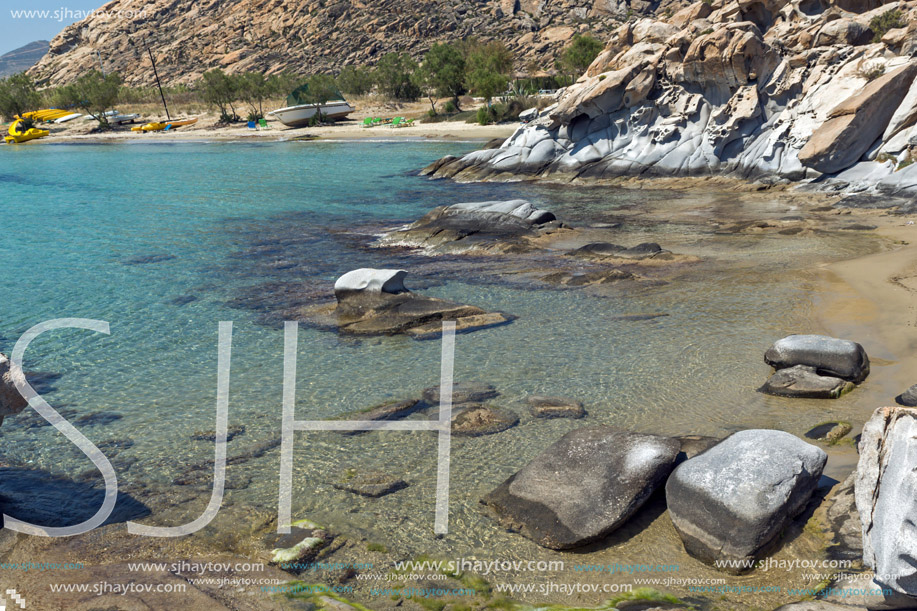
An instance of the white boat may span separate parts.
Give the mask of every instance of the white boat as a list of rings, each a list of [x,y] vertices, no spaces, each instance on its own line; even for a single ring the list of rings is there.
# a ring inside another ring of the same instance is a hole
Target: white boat
[[[333,120],[343,118],[356,109],[347,102],[341,100],[320,104],[300,104],[279,109],[266,113],[270,116],[274,117],[286,126],[295,127],[307,124],[316,114],[320,109],[323,116]]]
[[[54,120],[54,124],[59,124],[64,123],[77,118],[81,117],[83,115],[80,113],[73,113],[59,118]]]
[[[108,122],[111,123],[121,124],[122,123],[131,122],[140,117],[140,114],[118,114],[108,117]]]
[[[116,110],[104,112],[104,115],[110,124],[117,124],[134,121],[141,116],[138,114],[121,114]],[[96,119],[95,115],[86,115],[85,120]]]

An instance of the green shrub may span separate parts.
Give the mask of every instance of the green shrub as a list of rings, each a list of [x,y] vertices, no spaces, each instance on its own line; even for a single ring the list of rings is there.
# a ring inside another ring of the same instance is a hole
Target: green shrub
[[[896,9],[892,9],[880,15],[873,17],[870,21],[869,26],[874,34],[873,42],[880,42],[882,38],[889,30],[903,27],[906,25],[902,19],[902,15],[900,11]]]

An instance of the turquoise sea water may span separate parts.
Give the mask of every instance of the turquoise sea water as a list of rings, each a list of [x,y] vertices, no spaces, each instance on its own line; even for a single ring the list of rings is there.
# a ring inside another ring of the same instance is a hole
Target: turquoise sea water
[[[534,554],[529,543],[495,529],[477,510],[477,499],[565,432],[585,424],[612,424],[655,433],[722,435],[741,428],[768,426],[800,433],[829,416],[842,416],[861,407],[845,398],[815,413],[754,392],[769,372],[760,355],[773,340],[790,332],[810,330],[812,279],[798,270],[805,264],[855,255],[871,246],[848,235],[767,238],[717,235],[702,216],[733,204],[721,195],[509,184],[465,185],[419,178],[411,172],[439,157],[475,149],[476,143],[292,143],[215,143],[27,146],[4,148],[0,170],[0,351],[9,354],[18,336],[34,324],[53,318],[82,317],[109,321],[110,337],[77,330],[48,332],[32,344],[25,368],[43,374],[45,397],[93,441],[120,444],[119,479],[153,489],[170,487],[189,465],[212,460],[212,444],[190,440],[194,432],[214,429],[218,321],[234,321],[230,422],[247,430],[230,443],[230,456],[280,436],[284,310],[328,296],[335,277],[357,267],[401,267],[409,270],[408,287],[519,316],[513,324],[457,337],[455,378],[493,383],[501,393],[498,403],[521,414],[521,425],[498,435],[453,441],[452,534],[442,543],[450,551],[517,545]],[[653,239],[678,252],[700,253],[721,263],[668,284],[638,287],[603,296],[506,284],[449,259],[436,260],[366,248],[373,233],[415,219],[438,204],[523,196],[574,224],[626,219],[621,238],[629,245]],[[429,551],[436,463],[434,434],[385,432],[348,437],[327,433],[297,433],[293,515],[309,515],[407,550]],[[440,344],[397,337],[354,339],[310,328],[300,330],[297,418],[324,419],[391,399],[408,397],[438,383]],[[31,413],[7,419],[0,430],[7,460],[73,476],[94,468],[80,451]],[[237,484],[227,493],[234,501],[275,511],[279,454],[276,449],[229,469]],[[399,473],[413,485],[407,490],[374,502],[334,490],[326,483],[342,468],[357,464]],[[535,393],[570,396],[583,400],[590,415],[585,421],[543,421],[531,419],[522,401]],[[679,204],[699,210],[696,224],[640,219],[639,210]],[[622,321],[620,315],[660,312],[669,316],[643,321]]]

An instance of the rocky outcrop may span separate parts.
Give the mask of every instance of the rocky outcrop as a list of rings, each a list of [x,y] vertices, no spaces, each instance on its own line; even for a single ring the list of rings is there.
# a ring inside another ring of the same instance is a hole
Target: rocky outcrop
[[[834,3],[803,0],[742,3],[714,0],[707,4],[699,2],[666,19],[644,19],[622,25],[611,37],[605,49],[576,83],[562,91],[556,103],[522,126],[499,149],[476,151],[426,168],[427,175],[465,180],[517,179],[522,176],[589,180],[634,176],[690,176],[725,175],[765,181],[806,181],[826,186],[888,193],[917,193],[917,167],[908,166],[917,134],[915,111],[917,62],[911,58],[917,44],[917,2],[896,3],[901,25],[878,38],[869,25],[893,7],[851,2],[844,9]]]
[[[765,362],[777,370],[759,391],[779,396],[808,398],[837,398],[853,389],[855,385],[862,382],[869,374],[869,359],[863,347],[855,342],[817,335],[791,335],[776,342],[765,354]]]
[[[332,327],[343,333],[363,335],[407,334],[416,339],[439,338],[443,321],[455,321],[457,331],[470,331],[505,324],[512,321],[512,317],[501,313],[487,312],[477,307],[415,294],[404,287],[403,279],[406,274],[403,270],[392,270],[363,268],[346,273],[337,280],[334,287],[337,304],[330,306],[319,306],[305,309],[299,313],[305,321],[320,327]]]
[[[859,93],[850,97],[830,111],[827,121],[821,125],[799,152],[798,157],[802,164],[824,173],[836,173],[852,165],[866,152],[885,131],[891,119],[907,93],[917,73],[917,63],[909,63],[894,71],[871,82]]]
[[[689,554],[707,563],[718,561],[751,562],[767,550],[790,519],[802,510],[814,491],[827,459],[826,453],[786,432],[771,430],[747,430],[734,434],[702,453],[684,462],[675,469],[666,485],[666,498],[671,519]],[[731,572],[743,572],[742,565],[738,564]]]
[[[553,549],[569,549],[579,547],[607,536],[624,523],[650,496],[662,484],[672,468],[681,445],[675,439],[624,431],[610,427],[601,426],[580,429],[567,434],[481,500],[497,521],[510,530],[519,532],[542,546]]]
[[[378,246],[403,246],[422,249],[429,253],[471,253],[476,252],[499,253],[517,253],[533,250],[530,239],[539,236],[549,223],[557,220],[551,212],[537,208],[525,200],[509,200],[466,203],[438,207],[407,227],[388,233],[379,240]],[[555,222],[550,228],[557,228]]]
[[[917,597],[917,535],[914,530],[917,509],[914,500],[917,495],[917,445],[914,440],[917,435],[917,410],[900,407],[878,408],[864,427],[859,446],[860,453],[855,490],[856,505],[862,525],[864,563],[875,571],[877,582],[902,594]]]
[[[14,415],[20,413],[28,404],[16,386],[25,383],[25,377],[21,370],[12,371],[10,360],[0,352],[0,425],[6,416]]]
[[[475,37],[502,40],[514,54],[520,71],[531,63],[549,69],[560,50],[575,33],[591,32],[604,40],[623,17],[632,12],[648,14],[654,10],[678,10],[687,0],[560,0],[550,3],[539,0],[487,0],[478,3],[465,0],[424,0],[418,4],[402,0],[373,0],[366,2],[332,0],[308,5],[267,0],[153,0],[141,3],[130,0],[114,0],[106,4],[103,11],[66,27],[52,40],[47,54],[32,70],[33,76],[60,85],[99,65],[98,50],[107,71],[118,71],[130,85],[154,85],[151,66],[141,41],[146,40],[154,55],[160,77],[168,84],[192,82],[209,69],[222,68],[231,72],[254,71],[273,74],[287,70],[301,74],[335,72],[348,65],[372,65],[387,52],[406,51],[418,59],[434,43]]]

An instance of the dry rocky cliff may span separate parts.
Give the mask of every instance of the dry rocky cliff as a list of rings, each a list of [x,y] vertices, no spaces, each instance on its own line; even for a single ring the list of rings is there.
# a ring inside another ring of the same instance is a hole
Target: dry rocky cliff
[[[337,70],[347,65],[373,64],[389,51],[408,51],[418,59],[432,43],[471,37],[502,40],[515,53],[518,68],[550,69],[557,53],[576,32],[590,32],[604,40],[627,15],[663,10],[671,12],[686,4],[686,0],[425,0],[417,3],[406,0],[154,0],[140,6],[133,0],[114,0],[102,6],[96,14],[68,27],[51,41],[49,53],[30,71],[34,76],[53,84],[71,81],[88,69],[98,67],[97,51],[108,70],[118,71],[129,84],[152,84],[153,76],[143,45],[144,38],[153,50],[160,76],[168,83],[191,82],[208,69],[219,67],[231,72],[256,71],[271,73],[289,70],[300,73]]]
[[[557,102],[518,130],[501,148],[474,152],[459,159],[444,159],[427,169],[427,173],[462,180],[516,178],[522,175],[567,178],[606,178],[627,175],[696,175],[727,174],[751,179],[812,181],[847,190],[905,194],[917,192],[917,164],[913,165],[917,133],[917,2],[888,3],[841,0],[717,0],[692,4],[664,20],[645,18],[618,27],[605,49],[578,82],[561,93]],[[883,32],[873,19],[884,16],[896,26]]]

